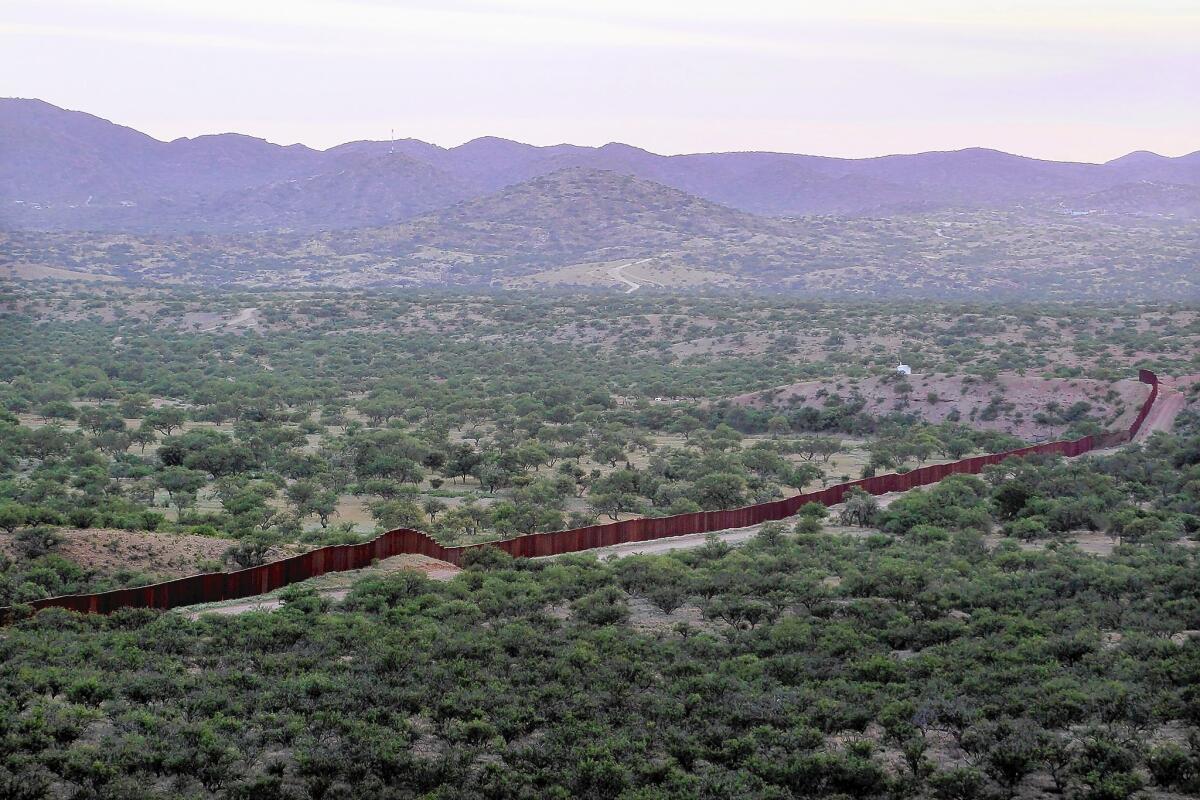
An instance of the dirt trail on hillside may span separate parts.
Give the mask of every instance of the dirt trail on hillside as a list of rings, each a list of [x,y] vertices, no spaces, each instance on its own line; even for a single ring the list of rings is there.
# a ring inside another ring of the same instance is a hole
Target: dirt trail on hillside
[[[609,270],[610,276],[629,287],[625,293],[633,293],[643,285],[634,281],[624,276],[624,270],[630,267],[649,262],[652,258],[645,258],[643,259],[619,266]]]

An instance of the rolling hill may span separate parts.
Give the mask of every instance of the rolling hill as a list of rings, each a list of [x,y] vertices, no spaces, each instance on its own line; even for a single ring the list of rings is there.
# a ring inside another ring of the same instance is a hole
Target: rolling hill
[[[90,115],[31,100],[0,100],[0,271],[14,278],[82,274],[127,280],[255,287],[582,286],[623,290],[698,287],[741,288],[825,295],[886,297],[1191,298],[1199,291],[1200,154],[1172,159],[1139,151],[1104,165],[1042,161],[980,148],[856,160],[773,153],[726,153],[662,156],[628,145],[538,147],[488,136],[448,149],[414,139],[351,142],[321,151],[298,145],[283,147],[235,133],[164,142]]]
[[[663,185],[613,171],[573,167],[552,173],[374,232],[381,239],[408,242],[414,246],[521,257],[581,257],[601,251],[627,250],[634,254],[667,250],[695,237],[718,241],[782,229],[779,223],[726,207]]]
[[[625,144],[535,146],[487,136],[448,149],[410,138],[391,142],[358,141],[319,151],[301,145],[281,146],[245,135],[226,133],[165,142],[89,114],[61,109],[39,100],[0,99],[0,227],[7,230],[164,232],[295,231],[341,230],[401,222],[567,169],[604,170],[653,182],[738,211],[773,217],[824,215],[876,216],[945,210],[1082,209],[1109,190],[1146,181],[1185,188],[1200,186],[1200,152],[1174,159],[1138,151],[1103,165],[1044,161],[980,148],[856,159],[762,152],[659,155]],[[1106,213],[1195,218],[1193,203],[1164,202],[1159,194],[1124,191],[1121,203],[1100,202],[1095,210]]]
[[[440,286],[487,286],[517,288],[587,287],[623,290],[708,287],[790,292],[808,296],[1084,299],[1186,299],[1200,296],[1200,224],[1121,215],[987,210],[934,211],[873,217],[857,215],[771,218],[740,211],[655,182],[612,171],[572,167],[396,222],[352,229],[186,233],[0,232],[0,274],[29,277],[81,274],[135,281],[269,288]],[[342,206],[317,186],[280,186],[281,200],[311,192],[337,213],[362,211]],[[1111,189],[1107,202],[1119,211],[1124,193]],[[244,205],[213,209],[213,213],[250,213]],[[297,215],[309,208],[298,200]]]

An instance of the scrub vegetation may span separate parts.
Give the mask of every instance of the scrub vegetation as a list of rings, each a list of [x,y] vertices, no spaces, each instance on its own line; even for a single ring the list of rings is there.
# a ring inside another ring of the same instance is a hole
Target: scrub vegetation
[[[585,554],[528,562],[484,548],[443,581],[413,572],[374,570],[336,597],[308,583],[284,589],[277,610],[224,615],[126,610],[106,618],[21,610],[28,600],[246,564],[407,524],[458,544],[589,522],[756,503],[847,478],[1009,448],[1032,436],[1081,435],[1111,427],[1137,403],[1124,381],[1140,366],[1178,377],[1199,371],[1197,310],[1186,306],[1001,306],[799,303],[773,298],[421,293],[251,294],[32,282],[11,285],[4,299],[0,440],[0,604],[17,604],[16,622],[0,631],[0,796],[36,798],[773,797],[1188,797],[1200,792],[1200,427],[1194,383],[1172,431],[1106,454],[1014,461],[881,501],[861,495],[831,510],[811,506],[734,547],[717,537],[692,550],[603,561]],[[965,414],[930,413],[945,401],[910,388],[930,375],[952,379]],[[1043,378],[1045,400],[1007,399],[1005,392]],[[890,389],[885,408],[860,393],[879,384]],[[1055,385],[1087,399],[1056,401]]]

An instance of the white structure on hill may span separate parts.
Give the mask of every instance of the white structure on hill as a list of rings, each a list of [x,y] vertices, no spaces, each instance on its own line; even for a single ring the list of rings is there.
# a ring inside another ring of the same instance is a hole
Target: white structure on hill
[[[911,367],[908,365],[903,363],[899,363],[896,367],[896,372],[903,375],[911,375],[912,371]]]

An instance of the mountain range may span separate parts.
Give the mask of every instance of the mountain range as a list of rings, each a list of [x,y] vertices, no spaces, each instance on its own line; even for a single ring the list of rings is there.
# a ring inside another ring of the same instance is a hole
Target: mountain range
[[[595,201],[607,207],[612,224],[654,229],[655,214],[689,214],[688,229],[709,236],[769,236],[778,231],[771,218],[820,216],[875,217],[942,211],[1034,209],[1062,213],[1200,219],[1200,151],[1171,159],[1142,150],[1103,164],[1045,161],[981,148],[857,159],[763,152],[718,153],[664,156],[625,144],[535,146],[488,136],[449,149],[415,139],[350,142],[321,151],[301,145],[282,146],[233,132],[165,142],[86,113],[65,110],[36,99],[0,99],[0,229],[15,231],[111,231],[135,233],[251,233],[281,231],[308,233],[381,228],[375,237],[459,248],[472,240],[469,225],[480,222],[489,237],[526,228],[531,216],[547,217],[547,205],[571,205],[563,191],[604,191]],[[558,222],[551,233],[568,250],[572,240],[585,250],[597,234],[592,220],[550,214]],[[464,234],[446,242],[446,229]]]

